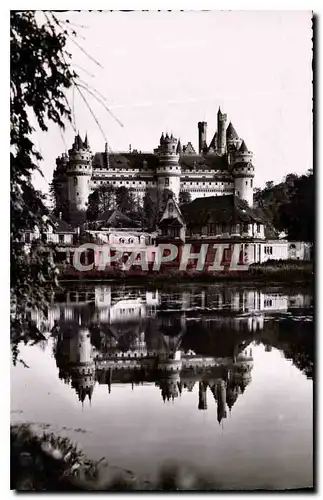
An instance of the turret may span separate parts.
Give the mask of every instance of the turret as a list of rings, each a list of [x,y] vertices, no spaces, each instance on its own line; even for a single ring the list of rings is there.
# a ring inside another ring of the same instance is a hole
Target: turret
[[[159,147],[155,150],[159,158],[159,163],[157,168],[158,186],[160,190],[168,189],[173,192],[176,200],[178,201],[178,199],[180,188],[180,184],[181,168],[179,164],[179,159],[178,140],[171,133],[170,137],[167,132],[166,135],[162,134]]]
[[[207,122],[203,122],[205,121],[201,122],[198,122],[198,132],[199,130],[198,137],[198,153],[201,154],[206,150],[207,146]]]
[[[57,214],[62,213],[64,220],[68,215],[68,207],[69,203],[68,192],[68,179],[67,174],[68,156],[65,152],[61,157],[56,158],[56,168],[53,174],[53,180],[52,182],[55,200],[55,211]]]
[[[235,195],[242,199],[246,201],[251,208],[253,205],[253,189],[254,167],[252,163],[253,153],[249,151],[244,141],[242,143],[238,151],[234,155],[232,169],[232,173],[234,177],[234,181]]]
[[[219,424],[222,420],[222,419],[227,417],[226,406],[226,383],[224,380],[220,380],[222,381],[217,385],[217,417]]]
[[[240,148],[242,142],[237,133],[232,123],[230,122],[227,128],[226,133],[226,145],[228,156],[228,161],[229,165],[232,165],[234,159],[234,155],[236,151]]]
[[[84,143],[79,134],[75,138],[74,144],[69,151],[69,161],[67,169],[68,183],[69,211],[69,218],[71,223],[75,224],[83,222],[86,218],[86,213],[88,202],[88,197],[90,193],[90,181],[92,174],[92,155],[86,135]]]
[[[224,155],[226,151],[226,124],[227,116],[226,114],[222,114],[220,107],[219,108],[217,116],[217,150],[219,155]]]
[[[206,392],[207,390],[207,386],[208,386],[206,382],[199,382],[199,398],[198,409],[201,410],[206,410],[207,408],[207,396]]]
[[[179,396],[179,389],[181,386],[180,381],[180,377],[179,373],[170,373],[164,377],[160,379],[158,384],[161,390],[161,392],[162,398],[165,403],[166,399],[168,401],[173,400]]]

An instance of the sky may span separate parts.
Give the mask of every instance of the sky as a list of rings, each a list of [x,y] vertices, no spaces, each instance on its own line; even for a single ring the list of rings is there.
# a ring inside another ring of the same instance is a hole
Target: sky
[[[92,151],[103,151],[106,139],[112,151],[128,151],[130,147],[143,151],[151,151],[157,146],[162,131],[170,131],[185,144],[190,140],[197,149],[197,121],[208,121],[208,142],[215,132],[218,107],[229,116],[238,134],[254,153],[255,175],[255,186],[260,187],[267,181],[279,182],[286,174],[294,172],[300,174],[312,167],[312,24],[310,11],[271,11],[103,12],[74,12],[59,15],[73,22],[78,33],[77,45],[69,41],[68,49],[72,54],[72,64],[85,85],[104,96],[106,104],[116,119],[85,89],[81,89],[89,106],[99,122],[100,128],[76,89],[68,94],[69,101],[74,107],[76,128],[83,137],[87,131]],[[56,157],[71,147],[75,133],[70,125],[63,134],[53,125],[46,134],[35,132],[35,141],[43,156],[44,179],[35,178],[35,186],[46,191],[52,176]]]

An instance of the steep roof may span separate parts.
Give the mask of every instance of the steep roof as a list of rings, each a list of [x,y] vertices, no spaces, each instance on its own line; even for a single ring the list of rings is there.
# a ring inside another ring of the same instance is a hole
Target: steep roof
[[[138,223],[126,215],[122,212],[116,209],[117,210],[108,210],[98,215],[95,221],[86,223],[87,228],[95,228],[97,229],[105,227],[110,228],[108,227],[117,228],[134,228],[138,227]]]
[[[183,224],[176,218],[165,218],[164,220],[163,218],[159,224],[160,227],[166,226],[167,227],[183,227]]]
[[[181,155],[179,162],[182,168],[186,169],[190,169],[197,170],[195,169],[228,171],[228,164],[227,159],[223,156],[212,155],[205,154],[207,155]]]
[[[239,137],[236,131],[231,122],[230,122],[227,128],[226,133],[227,139],[239,139]]]
[[[74,233],[74,231],[72,227],[64,220],[56,217],[54,215],[50,215],[48,220],[52,223],[53,227],[55,233]]]
[[[118,170],[123,169],[127,169],[130,171],[134,169],[143,169],[143,161],[146,161],[148,169],[154,170],[158,164],[158,158],[155,154],[151,153],[125,153],[109,153],[109,170],[114,168]],[[92,165],[93,163],[94,174],[95,176],[95,168],[106,168],[105,155],[107,154],[103,152],[99,152],[94,154]]]
[[[154,171],[155,171],[159,163],[158,156],[152,153],[109,153],[109,173],[112,169],[121,170],[119,169],[132,171],[135,169],[144,170],[143,163],[145,160],[148,169]],[[194,169],[198,168],[202,169],[221,170],[228,170],[227,158],[209,154],[204,155],[192,154],[193,153],[187,154],[180,154],[179,164],[185,169]],[[94,154],[93,163],[93,176],[95,177],[96,174],[95,169],[106,169],[106,153],[102,152],[99,152]]]
[[[234,195],[225,195],[219,196],[198,198],[190,203],[181,206],[181,210],[185,221],[187,225],[203,225],[209,223],[243,223],[264,222],[264,220],[256,214],[254,210],[249,207],[247,203]]]
[[[241,145],[239,149],[239,152],[247,152],[249,151],[247,146],[244,140],[243,140]]]
[[[209,148],[213,148],[215,150],[217,147],[217,133],[216,131],[210,143]]]

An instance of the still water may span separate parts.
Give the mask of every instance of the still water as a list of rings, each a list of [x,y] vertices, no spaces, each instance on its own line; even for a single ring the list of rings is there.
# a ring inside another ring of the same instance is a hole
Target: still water
[[[97,459],[104,457],[115,466],[132,471],[147,479],[154,479],[160,467],[167,461],[196,467],[214,478],[221,488],[253,489],[258,488],[276,489],[309,487],[313,485],[313,365],[314,337],[312,299],[311,292],[274,288],[254,289],[243,286],[187,285],[162,289],[102,284],[83,287],[70,285],[57,293],[47,315],[32,314],[33,321],[48,339],[34,346],[20,346],[20,353],[28,368],[19,363],[11,372],[11,422],[31,422],[36,428],[55,432],[76,441],[90,458]]]

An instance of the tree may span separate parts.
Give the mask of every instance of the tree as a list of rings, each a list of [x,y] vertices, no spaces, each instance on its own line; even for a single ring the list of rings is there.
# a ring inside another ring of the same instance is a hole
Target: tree
[[[256,209],[260,209],[265,218],[279,231],[284,231],[288,234],[288,238],[303,241],[314,242],[315,224],[315,199],[314,178],[313,173],[309,172],[306,175],[298,176],[293,173],[286,176],[283,182],[274,185],[272,181],[266,183],[266,187],[262,190],[258,189],[254,191],[254,200]]]
[[[149,230],[154,230],[158,222],[158,201],[159,197],[157,188],[148,188],[145,193],[143,201],[143,219],[145,224]]]
[[[279,219],[282,230],[286,231],[290,239],[310,242],[314,244],[315,236],[315,223],[316,219],[315,214],[315,195],[314,178],[313,174],[308,174],[297,178],[294,182],[293,186],[290,192],[289,199],[287,200],[279,206]]]
[[[133,198],[129,189],[124,186],[121,186],[116,189],[115,195],[116,193],[116,208],[122,212],[127,213],[136,211],[136,204]]]
[[[107,210],[111,210],[115,208],[116,204],[115,199],[116,195],[116,191],[113,186],[108,184],[108,185],[101,186],[92,192],[89,196],[88,201],[88,205],[87,216],[88,220],[96,220],[99,215],[103,213]]]
[[[169,196],[173,196],[173,192],[169,189],[165,189],[161,190],[157,188],[148,188],[146,191],[143,202],[143,219],[146,225],[149,230],[155,230],[165,206]]]
[[[12,322],[12,334],[17,338],[23,334],[21,321],[28,307],[45,308],[51,295],[50,287],[46,288],[43,283],[54,284],[57,273],[55,266],[45,256],[46,249],[41,243],[33,245],[31,260],[31,264],[27,262],[24,247],[21,241],[21,236],[24,231],[33,231],[36,226],[41,233],[47,231],[48,223],[46,217],[48,210],[44,203],[45,197],[33,186],[32,175],[37,171],[41,173],[39,165],[42,158],[32,139],[32,134],[35,129],[32,120],[37,124],[41,131],[47,132],[49,123],[53,123],[64,129],[65,122],[71,120],[71,111],[65,93],[72,85],[77,76],[70,66],[70,55],[65,48],[67,38],[76,34],[66,25],[49,12],[43,14],[43,19],[33,11],[10,11],[10,22],[11,75],[10,84],[10,115],[11,125],[10,138],[11,148],[10,157],[11,179],[11,299],[12,309],[15,313],[15,318]]]
[[[180,192],[179,195],[179,203],[180,205],[186,203],[190,203],[192,201],[191,198],[191,193],[189,192]]]

